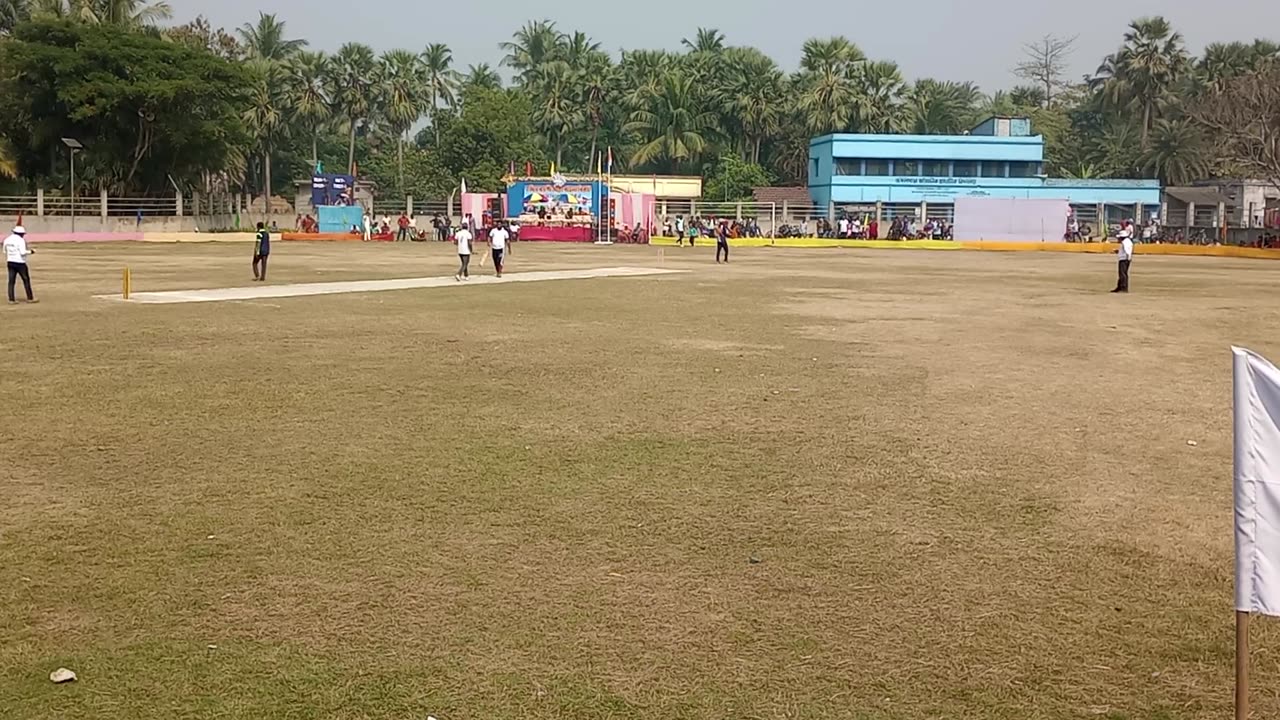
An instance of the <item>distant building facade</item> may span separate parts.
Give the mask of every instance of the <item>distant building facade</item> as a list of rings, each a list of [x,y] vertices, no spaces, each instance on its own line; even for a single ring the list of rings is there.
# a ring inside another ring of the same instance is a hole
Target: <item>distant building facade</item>
[[[988,119],[965,135],[828,134],[810,140],[808,186],[811,199],[817,206],[866,210],[875,205],[891,217],[904,214],[933,217],[951,217],[956,196],[1066,200],[1081,219],[1096,223],[1100,217],[1112,223],[1127,217],[1148,216],[1159,212],[1161,197],[1159,180],[1055,179],[1044,176],[1044,137],[1032,135],[1030,119],[996,117]]]

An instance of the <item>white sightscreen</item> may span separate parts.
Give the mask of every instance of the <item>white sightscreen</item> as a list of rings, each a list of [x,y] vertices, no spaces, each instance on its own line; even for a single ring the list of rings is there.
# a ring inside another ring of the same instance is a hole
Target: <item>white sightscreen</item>
[[[975,240],[1021,242],[1037,241],[1062,242],[1066,231],[1069,212],[1068,200],[971,197],[956,197],[955,205],[954,238],[958,240]]]

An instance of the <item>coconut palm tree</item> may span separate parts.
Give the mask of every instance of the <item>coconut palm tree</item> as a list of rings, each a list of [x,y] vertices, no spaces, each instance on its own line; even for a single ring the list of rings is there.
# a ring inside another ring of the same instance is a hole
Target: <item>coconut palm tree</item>
[[[557,30],[554,22],[547,20],[529,22],[514,34],[511,41],[501,43],[499,47],[506,53],[502,61],[503,65],[512,68],[520,84],[528,84],[543,64],[560,58],[562,44],[564,40],[563,34]]]
[[[311,139],[311,164],[314,169],[318,164],[318,142],[319,130],[332,116],[332,106],[326,81],[330,68],[328,59],[323,53],[317,52],[300,51],[290,59],[286,67],[288,73],[286,81],[294,120],[307,129]]]
[[[403,192],[404,184],[403,162],[404,158],[403,151],[409,129],[419,118],[425,94],[421,81],[424,77],[420,56],[405,50],[391,50],[383,54],[381,61],[381,114],[397,137],[397,162],[399,191]]]
[[[447,106],[453,106],[455,102],[455,92],[459,86],[457,73],[451,67],[453,59],[451,49],[441,42],[428,45],[420,57],[421,81],[423,105],[434,133],[436,142],[439,143],[439,129],[435,122],[437,110],[442,102]],[[500,78],[491,73],[497,80],[500,88]],[[489,65],[482,65],[487,71]]]
[[[600,43],[592,40],[584,32],[576,31],[571,35],[563,36],[556,58],[566,61],[572,69],[578,70],[582,68],[594,57],[602,54]]]
[[[607,55],[596,53],[584,61],[583,66],[576,71],[577,81],[580,95],[579,102],[584,112],[586,124],[591,128],[591,140],[588,158],[588,166],[595,162],[600,132],[606,117],[606,113],[614,95],[616,84],[615,70]]]
[[[692,170],[708,151],[709,141],[715,130],[716,115],[706,108],[702,98],[698,96],[692,76],[680,71],[673,71],[663,77],[656,94],[645,108],[634,111],[623,130],[639,136],[641,144],[632,155],[631,162],[633,166],[653,163],[668,171]]]
[[[342,46],[332,58],[329,95],[337,110],[347,120],[349,139],[348,166],[350,173],[355,170],[355,140],[358,128],[362,122],[368,122],[372,110],[375,93],[374,86],[377,79],[377,63],[372,49],[360,43],[349,43]]]
[[[255,24],[246,23],[236,31],[247,50],[249,57],[274,62],[285,61],[307,46],[306,39],[288,39],[285,35],[285,21],[277,20],[276,15],[260,12],[258,20]]]
[[[285,86],[285,72],[281,64],[261,59],[253,59],[246,64],[251,79],[249,103],[242,114],[243,121],[254,137],[262,153],[264,207],[267,214],[271,213],[272,181],[272,155],[280,140],[287,135],[289,114],[288,95],[282,90]]]
[[[26,19],[30,14],[29,4],[27,0],[0,0],[0,34],[5,34],[9,32],[20,22]]]
[[[717,29],[698,27],[693,39],[684,38],[680,43],[692,53],[719,54],[725,50],[725,35]]]
[[[1183,185],[1205,176],[1211,166],[1204,134],[1201,128],[1187,119],[1162,119],[1156,121],[1151,131],[1148,145],[1143,152],[1141,160],[1143,169],[1157,177],[1166,185]]]
[[[558,166],[562,164],[564,147],[569,136],[581,123],[582,115],[575,75],[566,63],[558,61],[547,63],[541,66],[531,80],[535,101],[532,119],[534,127],[542,133],[553,152]]]
[[[469,65],[467,71],[460,80],[459,86],[462,94],[469,90],[497,90],[503,87],[502,78],[488,63],[482,63],[478,65]]]
[[[12,178],[17,177],[18,172],[17,161],[12,148],[7,139],[0,138],[0,176]]]
[[[65,5],[63,0],[42,0],[32,5],[32,16],[67,17],[94,24],[117,25],[134,28],[149,26],[172,17],[172,9],[168,2],[160,0],[148,4],[145,0],[65,0]]]

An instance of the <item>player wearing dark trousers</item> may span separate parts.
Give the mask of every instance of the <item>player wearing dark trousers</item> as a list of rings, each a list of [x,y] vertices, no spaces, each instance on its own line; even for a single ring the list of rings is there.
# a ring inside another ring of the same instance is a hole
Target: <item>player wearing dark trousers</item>
[[[7,262],[8,278],[8,282],[7,286],[8,294],[8,301],[11,303],[16,303],[15,290],[15,282],[17,278],[21,278],[24,286],[27,302],[33,302],[34,298],[31,285],[28,265],[24,262]]]
[[[500,278],[502,276],[503,268],[504,249],[492,249],[491,252],[496,273],[496,276]]]
[[[25,229],[20,225],[15,227],[10,235],[4,239],[1,247],[6,260],[8,273],[7,284],[8,303],[16,304],[15,289],[16,279],[20,277],[23,281],[27,302],[32,303],[37,302],[33,296],[27,259],[35,251],[26,245],[25,236]]]
[[[257,225],[257,232],[252,263],[254,281],[265,281],[267,276],[267,268],[270,251],[270,236],[269,231],[265,229],[264,223],[260,222]]]
[[[1127,226],[1120,231],[1120,241],[1117,254],[1118,258],[1118,278],[1116,288],[1111,292],[1116,293],[1129,293],[1129,274],[1133,252],[1132,231]]]
[[[457,276],[461,278],[469,278],[469,263],[471,255],[468,253],[466,254],[459,254],[460,262],[460,268]]]
[[[723,262],[729,263],[729,248],[726,228],[722,225],[719,229],[717,236],[716,253],[716,262],[720,264],[722,252],[723,254]]]

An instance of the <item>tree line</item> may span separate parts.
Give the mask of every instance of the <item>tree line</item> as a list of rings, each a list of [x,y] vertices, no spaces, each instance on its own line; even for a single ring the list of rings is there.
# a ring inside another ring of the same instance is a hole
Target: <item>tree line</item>
[[[457,67],[447,44],[378,53],[363,43],[347,43],[331,54],[313,50],[272,13],[230,31],[213,27],[203,17],[179,26],[158,27],[172,13],[167,3],[138,0],[0,0],[0,90],[11,111],[0,115],[0,171],[14,184],[66,187],[66,152],[60,138],[73,136],[85,144],[77,182],[119,193],[170,192],[174,189],[292,193],[292,183],[319,166],[376,180],[382,193],[444,198],[464,176],[473,189],[495,190],[511,168],[593,173],[610,150],[614,172],[705,175],[710,195],[736,200],[760,184],[805,184],[809,138],[831,132],[950,134],[965,132],[988,115],[1029,116],[1046,141],[1047,173],[1076,178],[1154,177],[1172,185],[1214,175],[1251,175],[1280,180],[1280,45],[1266,40],[1210,44],[1199,58],[1188,52],[1183,36],[1161,17],[1134,20],[1095,71],[1080,79],[1069,74],[1075,38],[1047,36],[1024,45],[1024,60],[1011,70],[1023,83],[987,94],[974,83],[905,78],[894,61],[869,58],[847,37],[806,40],[798,69],[788,72],[758,49],[733,45],[714,28],[699,28],[682,42],[681,51],[626,49],[615,58],[587,35],[544,21],[530,21],[497,47],[496,63]]]

